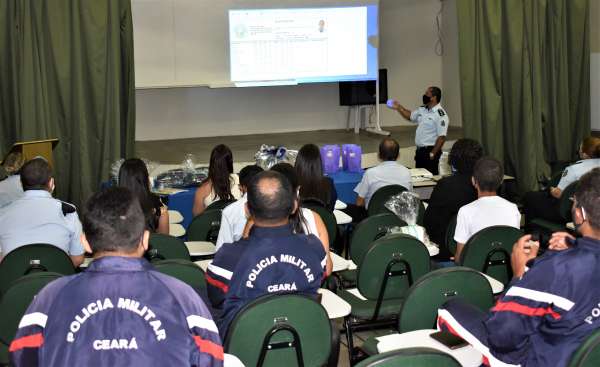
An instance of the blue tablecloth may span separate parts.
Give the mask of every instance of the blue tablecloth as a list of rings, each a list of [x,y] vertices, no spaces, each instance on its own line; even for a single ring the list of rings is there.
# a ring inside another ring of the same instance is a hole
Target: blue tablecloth
[[[341,171],[334,174],[327,175],[333,179],[339,200],[345,203],[355,203],[357,195],[353,190],[362,178],[364,172],[353,173],[349,172]],[[184,218],[182,225],[186,230],[193,218],[192,212],[195,190],[193,189],[180,192],[175,194],[169,195],[168,205],[169,209],[178,211]]]

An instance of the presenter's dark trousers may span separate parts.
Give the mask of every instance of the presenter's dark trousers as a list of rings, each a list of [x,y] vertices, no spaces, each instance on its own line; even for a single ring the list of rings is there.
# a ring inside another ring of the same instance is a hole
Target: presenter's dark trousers
[[[439,162],[441,155],[441,150],[435,155],[434,159],[430,159],[429,155],[435,146],[427,146],[423,147],[417,147],[415,155],[415,168],[425,168],[434,175],[439,175]]]
[[[523,201],[526,224],[528,227],[533,219],[543,219],[555,223],[566,224],[565,219],[561,217],[560,208],[560,200],[551,196],[548,191],[537,191],[526,193]]]

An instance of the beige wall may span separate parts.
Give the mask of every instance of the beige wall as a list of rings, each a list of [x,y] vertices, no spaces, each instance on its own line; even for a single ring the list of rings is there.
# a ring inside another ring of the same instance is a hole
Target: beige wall
[[[590,0],[591,4],[591,10],[590,14],[591,18],[591,53],[600,53],[600,0]]]
[[[137,113],[136,140],[149,140],[293,131],[337,129],[346,127],[347,109],[339,106],[338,86],[334,82],[293,87],[237,88],[210,89],[205,87],[140,90],[136,93]],[[381,33],[380,65],[387,68],[390,97],[396,98],[410,107],[417,106],[427,85],[440,85],[443,89],[442,70],[442,58],[435,55],[434,48],[436,37],[434,20],[440,6],[440,0],[380,0]],[[406,124],[399,115],[381,106],[383,126]]]

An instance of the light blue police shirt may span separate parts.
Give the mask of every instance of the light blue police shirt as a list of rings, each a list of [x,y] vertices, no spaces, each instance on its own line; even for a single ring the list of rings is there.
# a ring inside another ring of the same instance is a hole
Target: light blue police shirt
[[[434,146],[436,141],[439,136],[446,136],[449,123],[449,117],[439,103],[430,109],[422,106],[411,112],[410,120],[418,124],[415,137],[415,143],[417,147]]]
[[[23,191],[20,179],[20,175],[12,175],[0,182],[0,208],[1,208],[9,204],[23,195]]]
[[[389,185],[400,185],[411,191],[413,190],[411,175],[409,169],[400,164],[395,161],[384,161],[378,165],[367,170],[359,184],[355,187],[354,191],[361,197],[365,199],[365,204],[367,209],[372,195],[380,188]]]
[[[600,158],[589,159],[581,160],[569,166],[564,170],[561,178],[557,186],[561,191],[565,189],[569,184],[578,180],[582,176],[588,172],[595,168],[600,167]]]
[[[62,209],[64,203],[52,197],[50,193],[44,190],[26,190],[22,197],[14,201],[0,210],[0,248],[4,257],[14,249],[28,244],[41,243],[54,245],[60,248],[70,255],[82,255],[84,251],[80,238],[82,231],[81,224],[75,211],[65,215]]]

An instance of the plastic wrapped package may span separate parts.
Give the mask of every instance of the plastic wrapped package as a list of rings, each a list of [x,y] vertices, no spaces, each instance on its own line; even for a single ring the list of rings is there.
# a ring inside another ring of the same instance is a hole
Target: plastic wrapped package
[[[154,187],[159,190],[167,188],[176,188],[180,189],[196,187],[200,186],[203,181],[208,177],[208,167],[202,166],[197,167],[189,167],[177,169],[173,169],[165,172],[158,175],[154,181]]]
[[[440,177],[441,176],[448,176],[452,174],[452,170],[449,164],[449,152],[443,151],[439,161],[438,168]]]
[[[297,150],[290,150],[285,147],[281,146],[276,147],[263,144],[255,155],[256,164],[265,170],[269,169],[276,164],[283,162],[288,163],[294,165],[298,152]]]
[[[340,158],[341,154],[341,150],[339,145],[325,145],[320,148],[320,152],[323,165],[324,174],[331,174],[335,173],[339,171]]]
[[[415,194],[409,191],[404,191],[400,193],[391,197],[385,204],[386,208],[387,208],[398,217],[409,225],[416,225],[420,203],[419,197]]]
[[[350,172],[361,172],[362,168],[361,164],[362,154],[362,150],[361,146],[354,144],[343,144],[342,147],[342,156],[343,170]]]

